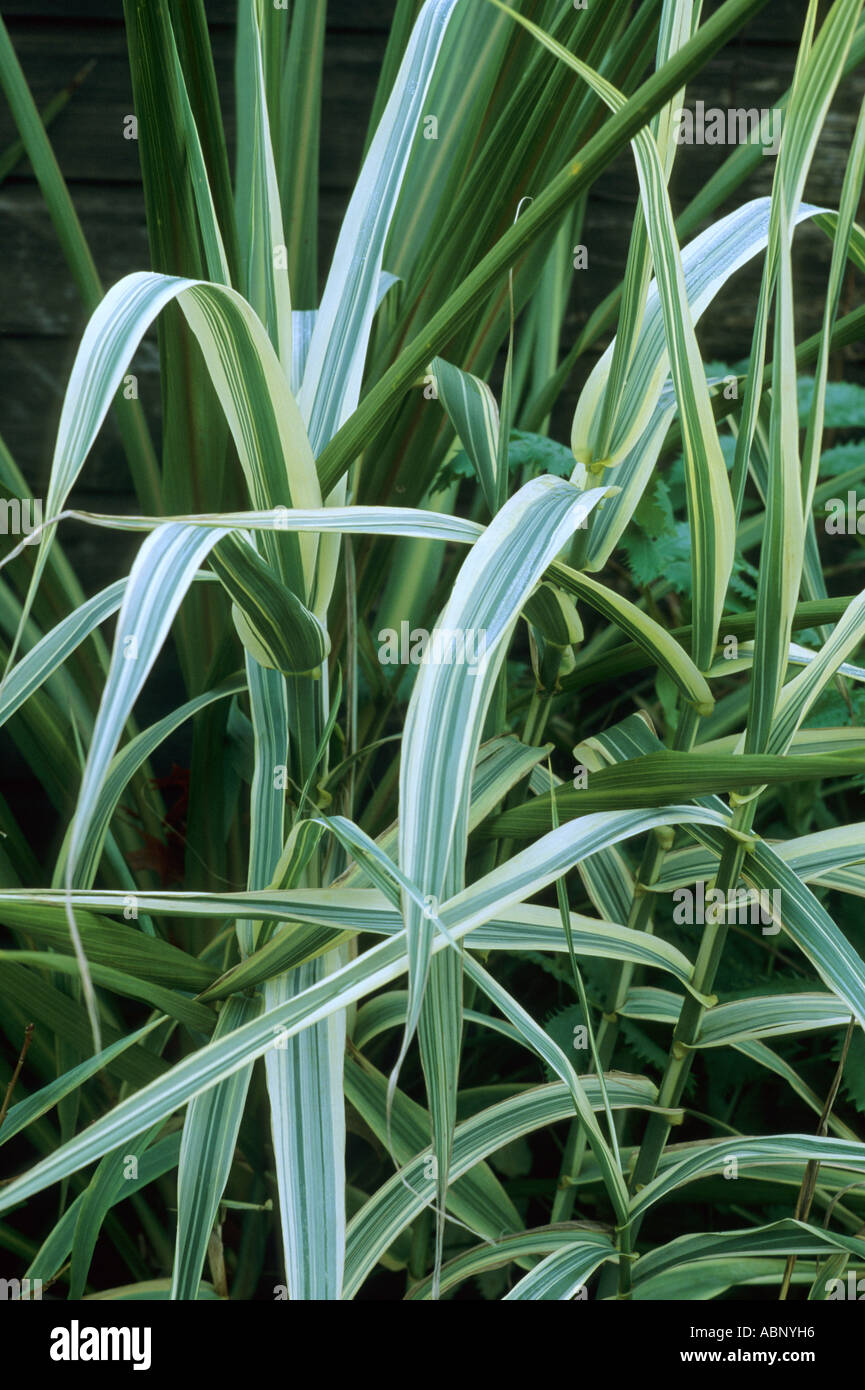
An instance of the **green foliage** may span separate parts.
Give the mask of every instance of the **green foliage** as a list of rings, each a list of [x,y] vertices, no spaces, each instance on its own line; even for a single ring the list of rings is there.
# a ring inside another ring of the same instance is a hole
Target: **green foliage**
[[[862,0],[833,0],[816,29],[805,23],[769,197],[750,197],[749,173],[768,168],[757,144],[736,149],[676,221],[670,201],[675,109],[709,58],[735,38],[766,0],[726,0],[706,19],[692,0],[574,9],[558,2],[398,4],[365,148],[318,305],[316,185],[326,9],[321,0],[278,11],[258,0],[238,0],[236,169],[232,171],[202,0],[130,0],[125,9],[152,262],[104,293],[2,20],[0,79],[89,318],[65,391],[41,534],[0,556],[0,719],[32,776],[0,798],[0,1101],[10,1180],[0,1187],[0,1244],[59,1296],[270,1298],[275,1266],[293,1301],[400,1296],[571,1299],[586,1281],[594,1298],[736,1297],[756,1279],[813,1278],[817,1260],[862,1258],[865,985],[861,800],[865,594],[851,591],[848,538],[835,549],[818,523],[831,490],[865,480],[865,387],[837,379],[835,351],[861,331],[861,308],[838,317],[851,266],[861,271],[865,117],[855,130],[836,212],[801,201],[839,82],[865,57]],[[630,149],[639,178],[621,287],[568,343],[575,246],[591,223],[596,180]],[[751,357],[734,368],[701,361],[694,324],[753,257],[763,258]],[[94,516],[67,509],[108,412],[116,412],[138,502],[136,515]],[[820,334],[798,343],[792,237],[811,220],[830,237],[832,256]],[[64,552],[71,516],[138,546],[130,569],[93,597]],[[163,407],[159,450],[121,388],[139,343],[158,324]],[[683,915],[677,895],[704,886],[769,895],[768,917]],[[569,448],[556,439],[560,391],[570,377],[580,389]],[[31,499],[31,484],[0,445],[4,498]],[[857,1027],[833,1111],[820,1127],[849,1017]],[[792,1220],[804,1175],[818,1163],[814,1216]],[[742,1165],[734,1204],[722,1176],[732,1139]],[[430,111],[456,111],[434,140],[419,138]]]
[[[522,474],[525,478],[541,476],[547,474],[565,478],[570,477],[574,467],[574,457],[567,447],[546,436],[516,429],[510,429],[508,443],[507,460],[509,473],[516,475]],[[446,460],[436,477],[435,489],[442,491],[455,482],[465,479],[475,479],[475,471],[465,451],[461,449]]]
[[[644,494],[634,514],[635,529],[623,537],[623,545],[629,568],[637,585],[646,589],[662,578],[665,585],[684,598],[691,598],[691,536],[687,521],[675,518],[674,501],[677,482],[681,484],[681,462],[673,467],[671,484],[661,477]],[[731,603],[739,607],[752,607],[756,597],[757,569],[737,552],[729,581],[732,593],[741,602],[737,605],[731,595]]]
[[[827,383],[825,391],[825,426],[829,429],[850,429],[865,430],[865,387],[857,383],[845,381],[832,381]],[[797,380],[799,418],[806,418],[811,409],[814,398],[815,384],[813,377],[803,376]]]
[[[860,1115],[865,1115],[865,1039],[861,1032],[855,1032],[851,1040],[844,1071],[844,1088],[847,1099]],[[833,1050],[835,1058],[840,1059],[840,1047]]]

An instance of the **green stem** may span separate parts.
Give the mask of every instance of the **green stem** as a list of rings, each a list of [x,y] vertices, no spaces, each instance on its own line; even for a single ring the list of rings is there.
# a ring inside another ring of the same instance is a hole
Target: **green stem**
[[[654,895],[646,891],[659,877],[668,848],[667,834],[656,832],[649,837],[636,877],[634,895],[626,924],[629,929],[651,933],[653,928]],[[586,1138],[581,1122],[574,1120],[569,1133],[552,1210],[552,1221],[569,1220],[574,1205],[577,1179],[587,1150]],[[597,1038],[598,1052],[601,1066],[606,1069],[611,1063],[618,1035],[618,1015],[633,981],[635,966],[630,962],[623,962],[618,965],[610,988]],[[695,741],[699,718],[692,706],[686,706],[681,710],[674,743],[677,751],[688,751]],[[630,1268],[630,1261],[621,1261],[620,1276],[625,1267]]]
[[[674,1033],[667,1064],[658,1097],[658,1107],[673,1108],[679,1104],[692,1066],[695,1048],[706,1007],[690,993],[684,1001]],[[635,1193],[654,1178],[672,1125],[665,1115],[655,1112],[648,1122],[633,1174],[632,1189]],[[728,930],[726,922],[714,921],[706,924],[693,975],[693,986],[701,995],[711,995],[718,967],[722,956]],[[730,838],[721,859],[715,885],[725,896],[738,882],[746,851],[744,839]],[[732,829],[747,832],[753,821],[756,802],[750,801],[739,806],[733,817]],[[620,1293],[630,1288],[630,1267],[620,1270]],[[633,1223],[632,1236],[635,1241],[641,1222]]]

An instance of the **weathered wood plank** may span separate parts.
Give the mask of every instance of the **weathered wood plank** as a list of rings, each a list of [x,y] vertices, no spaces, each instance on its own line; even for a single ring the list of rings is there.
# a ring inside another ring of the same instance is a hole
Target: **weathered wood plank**
[[[81,303],[38,189],[34,185],[0,186],[0,225],[4,253],[0,267],[0,335],[17,334],[33,337],[79,334],[83,326]],[[143,195],[140,185],[116,186],[107,200],[104,187],[83,183],[72,188],[73,200],[98,270],[106,288],[130,272],[150,268]],[[325,190],[320,200],[320,243],[326,257],[334,246],[347,196],[342,192]]]
[[[94,59],[97,65],[53,128],[52,137],[66,178],[123,181],[139,178],[136,144],[123,138],[124,117],[133,110],[123,25],[64,24],[62,44],[53,41],[50,26],[27,17],[12,22],[11,35],[36,99],[41,105],[66,84],[87,60]],[[331,32],[328,39],[321,168],[325,182],[347,187],[353,176],[384,48],[384,31],[372,32],[361,15],[356,34]],[[769,105],[789,83],[796,45],[778,43],[769,48],[740,39],[717,57],[689,92],[689,102],[702,97],[708,104]],[[230,29],[216,29],[213,35],[214,58],[229,139],[233,139],[232,73],[234,36]],[[863,84],[848,83],[839,98],[839,110],[853,111]],[[7,109],[0,109],[0,148],[15,136]],[[775,3],[767,13],[783,8]]]
[[[65,43],[46,43],[46,29],[29,23],[12,28],[13,42],[37,104],[42,108],[92,58],[96,65],[51,128],[51,140],[64,176],[71,182],[83,180],[108,183],[141,182],[137,141],[124,138],[124,119],[135,112],[123,29],[83,27],[64,35]],[[385,43],[383,35],[330,34],[326,46],[320,165],[324,186],[350,187],[357,171]],[[229,149],[234,148],[235,130],[233,87],[234,35],[228,30],[217,30],[213,36],[214,61]],[[0,103],[0,150],[17,138],[6,102]],[[29,174],[28,166],[21,165],[18,174]]]
[[[65,22],[82,21],[123,24],[123,0],[4,0],[3,13],[8,18],[51,19]],[[743,42],[752,44],[757,42],[794,43],[800,30],[803,10],[802,0],[772,0],[744,31]],[[396,0],[328,0],[328,29],[339,30],[388,32]],[[211,26],[234,25],[238,0],[204,0],[208,21]],[[704,19],[720,8],[722,0],[705,0]],[[828,0],[824,0],[823,9],[827,8]],[[610,4],[612,0],[598,0]]]
[[[8,0],[4,0],[3,11],[5,17],[62,21],[64,23],[84,21],[123,25],[123,0]],[[328,28],[332,30],[385,32],[389,29],[395,7],[395,0],[328,0]],[[209,26],[234,26],[238,0],[204,0]]]

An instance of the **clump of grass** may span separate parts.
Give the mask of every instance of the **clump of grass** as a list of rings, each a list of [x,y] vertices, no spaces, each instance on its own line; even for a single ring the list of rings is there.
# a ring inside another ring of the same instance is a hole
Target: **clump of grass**
[[[41,527],[3,558],[2,718],[27,755],[60,831],[49,863],[40,864],[4,802],[0,1023],[26,1057],[9,1081],[0,1133],[20,1174],[0,1188],[0,1204],[38,1249],[27,1273],[78,1296],[102,1285],[99,1253],[109,1245],[143,1296],[343,1299],[401,1270],[408,1298],[460,1296],[470,1284],[493,1298],[570,1299],[583,1289],[651,1299],[691,1298],[695,1265],[712,1258],[714,1297],[761,1279],[827,1296],[819,1261],[861,1263],[862,1194],[845,1189],[865,1160],[856,1128],[862,1087],[803,1051],[802,1035],[830,1029],[847,1064],[861,1052],[865,974],[852,899],[862,895],[865,839],[850,796],[865,769],[855,698],[865,594],[829,593],[818,527],[831,354],[861,330],[862,310],[838,314],[849,265],[863,267],[863,233],[854,221],[865,171],[865,121],[860,116],[836,210],[803,203],[805,181],[838,83],[863,52],[862,0],[835,0],[819,29],[809,4],[770,195],[716,214],[763,156],[758,142],[737,151],[676,224],[667,194],[684,86],[762,5],[729,0],[704,24],[695,0],[588,10],[433,0],[398,5],[361,170],[318,302],[316,171],[325,7],[316,0],[286,12],[239,0],[237,68],[238,159],[230,170],[203,8],[156,1],[125,7],[153,265],[103,291],[2,22],[0,78],[90,316],[66,391]],[[622,287],[563,356],[573,246],[590,222],[592,183],[630,143],[640,184]],[[701,362],[695,323],[739,267],[763,256],[750,360],[720,377]],[[68,507],[106,414],[119,419],[141,514],[97,517]],[[88,599],[61,550],[68,518],[143,537],[130,574]],[[796,344],[792,235],[812,220],[833,240],[821,333]],[[122,385],[138,343],[158,320],[164,397],[162,456]],[[178,654],[185,698],[142,730],[135,705],[167,643]],[[568,376],[612,325],[617,333],[582,385],[569,448],[549,435],[549,415]],[[720,1231],[705,1205],[732,1160],[739,1182]],[[30,1198],[62,1182],[61,1220],[36,1231]],[[865,457],[855,450],[823,469],[855,484]],[[30,493],[7,452],[1,478],[10,500]],[[186,751],[166,805],[165,746]],[[757,1097],[785,1084],[772,1133]],[[777,1184],[770,1206],[753,1174],[769,1165]],[[539,192],[514,221],[527,168]],[[505,352],[501,399],[487,384]],[[110,652],[99,628],[117,615]]]

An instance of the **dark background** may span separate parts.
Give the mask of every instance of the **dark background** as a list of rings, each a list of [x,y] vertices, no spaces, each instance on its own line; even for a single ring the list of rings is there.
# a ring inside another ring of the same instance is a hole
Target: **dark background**
[[[92,61],[91,70],[49,132],[104,285],[150,265],[137,143],[123,139],[124,118],[133,111],[121,0],[0,0],[0,7],[40,109]],[[0,186],[0,431],[37,497],[44,495],[63,394],[86,317],[30,169],[24,162]],[[394,4],[389,0],[330,0],[321,149],[321,266],[326,270],[341,216],[358,171],[366,127]],[[689,87],[687,105],[771,107],[791,82],[806,0],[771,0],[762,13]],[[592,190],[584,233],[590,269],[574,276],[573,296],[562,342],[566,350],[594,308],[622,277],[635,204],[633,161],[627,153]],[[700,339],[705,358],[734,362],[749,352],[760,262],[734,278],[701,322]],[[842,85],[824,131],[806,192],[810,200],[835,208],[865,80],[861,71]],[[73,500],[84,508],[122,512],[136,509],[123,453],[109,418],[76,487]],[[63,534],[64,545],[87,592],[94,592],[127,569],[138,541],[71,525]],[[43,845],[54,824],[44,793],[6,735],[0,753],[4,782],[28,841],[50,866],[54,859]],[[807,224],[796,236],[797,333],[801,339],[820,327],[831,244]],[[232,84],[235,0],[205,0],[229,141],[234,131]],[[682,147],[670,186],[674,211],[681,210],[729,152],[725,147]],[[142,725],[183,699],[170,651],[163,658],[138,707]],[[149,335],[135,363],[142,403],[158,442],[159,390],[155,336]],[[555,416],[555,433],[564,441],[579,388],[596,357],[588,355],[566,391]],[[769,190],[775,161],[766,157],[750,180],[717,215]],[[775,1078],[759,1081],[733,1056],[756,1109],[777,1105]],[[832,372],[865,382],[865,366],[857,346],[835,359]],[[0,153],[17,135],[0,95]],[[539,1150],[543,1176],[557,1173],[557,1155]],[[176,744],[160,750],[160,771],[167,771]],[[378,1272],[371,1297],[380,1297],[389,1277]],[[722,1085],[727,1083],[721,1060],[712,1059]],[[817,1051],[810,1077],[819,1085]],[[854,306],[847,292],[841,312]],[[707,2],[704,17],[719,6]]]
[[[133,111],[121,0],[6,0],[1,9],[38,106],[42,107],[92,60],[94,65],[49,132],[104,285],[149,265],[137,142],[123,138],[124,117]],[[62,398],[85,315],[29,166],[23,161],[0,187],[0,432],[37,497],[44,494]],[[321,265],[325,270],[358,165],[394,0],[330,0],[321,149]],[[771,0],[768,6],[689,88],[687,105],[769,107],[789,85],[806,7],[805,0]],[[584,233],[590,269],[577,275],[563,343],[569,347],[579,325],[622,276],[633,214],[635,179],[629,154],[592,190]],[[733,279],[703,320],[699,334],[705,357],[733,362],[748,353],[760,262]],[[865,80],[859,72],[845,82],[830,114],[806,193],[810,200],[837,207],[844,167]],[[73,499],[81,507],[113,512],[134,509],[125,460],[110,419],[82,474]],[[829,256],[828,239],[807,224],[796,236],[797,332],[803,337],[819,327]],[[88,593],[115,578],[130,542],[71,526],[63,539]],[[229,141],[234,131],[232,76],[236,0],[205,0]],[[679,212],[730,151],[724,147],[684,146],[679,152],[671,186],[674,210]],[[158,441],[159,399],[155,337],[150,335],[136,361],[141,399]],[[594,358],[589,356],[570,384],[555,416],[555,430],[564,440],[579,387]],[[750,181],[722,211],[769,190],[775,160],[766,157]],[[16,139],[9,111],[0,95],[0,152]],[[853,347],[833,370],[862,379],[859,354]],[[707,2],[704,17],[718,6]]]

